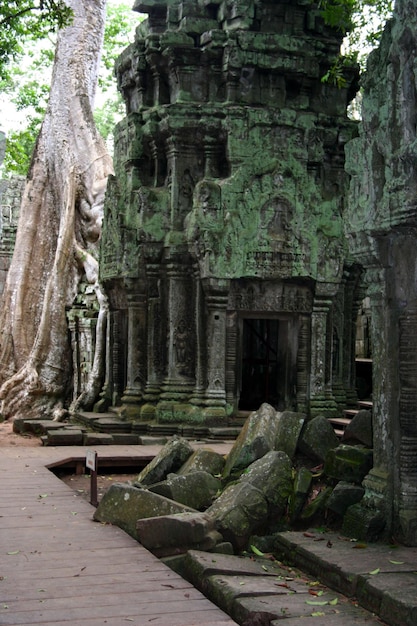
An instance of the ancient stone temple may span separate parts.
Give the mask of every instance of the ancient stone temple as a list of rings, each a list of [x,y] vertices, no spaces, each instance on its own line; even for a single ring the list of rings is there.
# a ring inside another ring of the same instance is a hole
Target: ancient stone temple
[[[366,492],[364,499],[352,512],[352,527],[362,534],[368,530],[386,528],[402,542],[417,546],[417,299],[416,278],[417,256],[417,213],[416,209],[417,185],[416,144],[417,81],[416,64],[417,19],[414,1],[397,0],[393,19],[388,23],[380,46],[369,58],[364,84],[363,117],[360,136],[348,145],[348,169],[352,176],[349,208],[346,214],[346,226],[351,252],[366,270],[364,276],[370,303],[371,325],[371,339],[373,346],[373,392],[374,467],[365,480]]]
[[[334,416],[355,396],[354,370],[355,318],[361,300],[360,269],[348,256],[343,221],[348,178],[344,169],[344,146],[356,133],[356,124],[347,118],[346,109],[356,90],[357,69],[346,67],[343,87],[321,80],[339,53],[342,33],[325,25],[315,2],[308,0],[137,0],[134,9],[149,16],[138,28],[135,42],[124,51],[117,64],[118,85],[126,104],[127,115],[115,131],[115,177],[110,180],[106,200],[101,253],[101,278],[110,299],[106,384],[100,406],[120,405],[120,413],[142,421],[216,423],[267,401],[278,409],[291,409]]]
[[[16,176],[9,179],[4,179],[0,180],[0,295],[3,293],[4,287],[14,248],[16,236],[21,197],[25,181],[24,177]]]

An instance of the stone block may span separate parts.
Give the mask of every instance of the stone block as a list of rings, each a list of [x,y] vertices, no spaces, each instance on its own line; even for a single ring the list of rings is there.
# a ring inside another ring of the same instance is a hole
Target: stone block
[[[341,516],[344,515],[348,507],[359,502],[362,498],[365,492],[363,487],[342,481],[340,481],[335,487],[326,504],[327,508],[332,511]]]
[[[206,539],[208,534],[215,530],[215,523],[213,518],[203,513],[186,512],[170,515],[141,519],[137,521],[136,527],[138,540],[148,549],[175,547],[181,546],[184,547],[191,546],[203,543]]]
[[[362,447],[343,444],[336,448],[329,450],[325,460],[324,469],[325,474],[330,477],[342,481],[360,484],[371,469],[373,464],[373,454],[372,450]]]
[[[103,496],[94,514],[94,520],[113,524],[118,526],[134,538],[138,540],[136,526],[139,519],[148,518],[187,512],[193,512],[190,508],[148,491],[125,483],[113,483]]]
[[[100,445],[110,445],[114,444],[113,436],[109,434],[103,433],[85,433],[83,439],[83,445],[87,446]]]
[[[290,459],[293,459],[295,455],[300,435],[306,419],[306,414],[288,411],[285,411],[278,415],[278,422],[275,443],[275,450],[282,451],[288,455]]]
[[[239,550],[245,546],[248,539],[255,529],[268,519],[268,504],[266,499],[260,490],[248,483],[235,483],[226,488],[216,501],[206,510],[207,514],[213,516],[216,521],[218,530],[221,532],[226,541],[230,541],[234,547]]]
[[[258,411],[251,413],[244,425],[227,458],[222,477],[226,478],[235,472],[239,472],[247,467],[256,460],[262,457],[268,452],[274,449],[278,424],[278,416],[276,410],[268,404],[264,402]]]
[[[305,424],[299,440],[299,450],[304,454],[313,460],[323,462],[326,458],[328,451],[335,448],[339,445],[339,441],[330,422],[323,416],[317,416]]]
[[[213,499],[217,494],[221,488],[221,481],[205,471],[196,471],[189,474],[183,475],[178,475],[172,474],[163,482],[150,486],[149,490],[181,503],[194,509],[199,510],[204,510],[212,504]]]
[[[160,482],[165,479],[169,473],[175,473],[186,461],[193,453],[192,445],[185,439],[176,436],[169,440],[155,457],[142,471],[138,476],[137,481],[144,485],[150,485]]]
[[[275,451],[271,451],[250,465],[246,472],[242,474],[238,482],[241,483],[248,483],[257,488],[264,496],[268,505],[270,515],[278,516],[283,514],[287,506],[288,501],[292,488],[292,464],[290,458],[283,452]]]
[[[83,445],[83,434],[82,430],[78,429],[70,429],[61,428],[54,430],[47,430],[46,434],[47,438],[47,445],[61,446],[79,445]]]
[[[364,506],[360,503],[349,506],[343,519],[342,533],[346,536],[365,541],[374,542],[381,538],[386,526],[386,517],[382,512],[375,509]]]
[[[193,453],[180,469],[179,468],[178,474],[183,475],[197,471],[204,471],[214,476],[219,475],[222,473],[225,463],[225,457],[222,455],[210,449],[199,448],[193,452]]]
[[[298,471],[296,475],[293,488],[293,492],[290,498],[289,505],[289,513],[291,521],[295,521],[300,514],[306,502],[310,489],[312,481],[312,473],[307,468],[301,467]]]
[[[370,448],[373,448],[373,438],[372,415],[370,411],[366,410],[360,410],[352,419],[345,429],[342,439],[343,442],[355,441],[361,443]]]

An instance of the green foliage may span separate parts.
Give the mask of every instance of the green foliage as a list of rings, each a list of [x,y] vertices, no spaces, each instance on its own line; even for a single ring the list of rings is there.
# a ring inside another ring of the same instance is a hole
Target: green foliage
[[[392,16],[394,0],[319,0],[319,8],[326,24],[341,31],[345,36],[345,47],[348,52],[345,56],[340,55],[334,62],[322,78],[322,82],[328,82],[342,89],[347,84],[344,75],[345,68],[359,62],[360,69],[364,70],[367,56],[372,48],[377,46],[387,20]]]
[[[17,128],[7,133],[7,144],[4,162],[4,170],[9,173],[27,174],[32,154],[48,102],[51,73],[54,56],[55,44],[50,35],[54,28],[38,30],[36,37],[30,37],[26,43],[24,53],[17,54],[17,49],[21,50],[20,42],[15,53],[9,56],[7,70],[1,76],[1,58],[0,62],[0,91],[14,106],[16,111],[22,111],[25,115],[24,128]],[[138,20],[128,4],[114,4],[109,0],[99,80],[99,88],[107,97],[93,113],[99,131],[106,140],[111,135],[116,121],[122,117],[125,108],[117,92],[113,72],[115,59],[128,44]],[[4,16],[13,12],[11,7],[36,4],[28,2],[11,2],[6,9],[0,8],[0,33],[2,27]],[[23,31],[17,30],[15,39],[20,41],[20,31],[24,40]],[[31,21],[39,19],[39,14],[32,14]],[[42,33],[46,38],[41,42],[36,39]],[[57,2],[47,2],[48,6],[62,4]],[[66,23],[62,21],[55,23],[60,26]],[[15,20],[14,25],[20,24]]]
[[[357,0],[319,0],[319,9],[320,9],[325,22],[330,26],[338,29],[345,33],[349,31],[353,26],[352,18],[357,8],[358,2]]]
[[[72,11],[63,0],[11,0],[3,2],[0,7],[0,80],[8,79],[10,61],[21,55],[27,42],[43,39],[69,22],[72,15]]]

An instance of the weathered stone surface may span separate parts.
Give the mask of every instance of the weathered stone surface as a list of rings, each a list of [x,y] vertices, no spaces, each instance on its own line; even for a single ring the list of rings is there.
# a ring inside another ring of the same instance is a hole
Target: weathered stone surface
[[[312,481],[312,472],[306,468],[302,467],[297,472],[294,482],[293,492],[290,498],[289,505],[289,513],[291,521],[295,521],[299,515],[300,515],[308,496]]]
[[[343,442],[355,441],[363,444],[368,447],[372,448],[373,444],[373,439],[372,416],[371,412],[366,410],[360,410],[352,419],[345,429],[342,439]]]
[[[107,522],[118,526],[137,540],[137,531],[136,527],[138,519],[188,512],[193,512],[190,508],[148,491],[125,483],[114,483],[103,496],[97,508],[94,513],[94,520],[102,522]]]
[[[364,541],[374,542],[378,541],[385,530],[387,522],[387,518],[382,511],[372,507],[363,506],[361,502],[352,505],[347,509],[343,519],[342,531],[344,535],[350,537]]]
[[[211,515],[215,517],[218,523],[218,527],[226,539],[238,547],[243,547],[248,538],[258,527],[267,522],[270,515],[276,517],[284,513],[292,487],[292,462],[284,452],[271,451],[250,465],[247,471],[242,474],[237,482],[228,486],[207,511]]]
[[[257,488],[264,496],[268,504],[269,510],[269,514],[276,517],[283,514],[286,508],[289,496],[292,490],[292,464],[290,459],[284,452],[278,451],[270,451],[264,456],[251,464],[247,470],[239,479],[238,483],[248,483]]]
[[[214,519],[202,513],[193,513],[189,512],[137,520],[137,539],[148,549],[159,556],[163,555],[183,553],[190,549],[207,550],[214,548],[216,544],[222,541],[222,536],[216,531]]]
[[[73,428],[69,429],[62,428],[54,430],[47,430],[47,441],[48,445],[58,445],[56,446],[65,445],[83,445],[83,433],[80,429]]]
[[[351,446],[342,444],[328,452],[325,462],[324,471],[327,476],[340,480],[353,483],[360,484],[372,467],[373,463],[373,452],[369,449],[357,446]]]
[[[86,433],[83,437],[83,445],[87,446],[98,445],[110,445],[115,443],[112,435],[105,433]]]
[[[240,549],[244,547],[249,537],[255,529],[268,519],[268,503],[265,497],[260,490],[248,483],[237,483],[229,486],[225,490],[206,512],[216,520],[218,530],[221,532],[226,541],[230,541],[236,549]]]
[[[191,550],[187,556],[187,565],[186,569],[189,574],[189,579],[199,588],[198,582],[209,576],[219,574],[249,576],[270,577],[275,578],[284,573],[276,562],[253,558],[249,559],[242,556],[217,555],[214,559],[212,555],[199,551]]]
[[[193,453],[193,449],[191,445],[186,439],[178,437],[174,437],[165,444],[165,445],[150,463],[138,474],[137,482],[144,485],[150,485],[164,480],[169,473],[173,473],[177,471]]]
[[[239,436],[235,442],[226,460],[223,476],[227,477],[234,472],[242,470],[274,448],[278,424],[277,412],[271,405],[264,403],[259,409],[251,414],[246,421]]]
[[[326,503],[327,508],[341,516],[344,515],[348,507],[359,502],[362,498],[365,492],[363,487],[342,481],[340,481],[334,488],[332,493]]]
[[[176,501],[197,510],[204,510],[212,504],[213,499],[217,494],[221,488],[221,481],[205,471],[195,471],[185,475],[178,475],[170,474],[165,481],[150,486],[149,490]]]
[[[293,460],[296,451],[298,442],[302,428],[306,419],[306,414],[289,411],[284,411],[278,415],[278,422],[274,448],[276,450],[285,452]]]
[[[339,445],[339,441],[330,422],[323,416],[317,416],[305,424],[299,440],[299,447],[300,451],[313,460],[324,461],[329,450],[335,448]]]
[[[222,455],[212,450],[203,448],[199,448],[193,452],[193,453],[180,469],[176,472],[180,475],[184,475],[196,471],[203,471],[213,475],[214,476],[219,475],[222,473],[225,463],[225,457]]]

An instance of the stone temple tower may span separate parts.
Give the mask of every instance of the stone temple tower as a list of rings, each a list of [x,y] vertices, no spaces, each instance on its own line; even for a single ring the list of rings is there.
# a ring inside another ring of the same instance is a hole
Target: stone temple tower
[[[105,208],[101,256],[101,279],[109,295],[111,314],[108,332],[108,362],[103,404],[121,406],[121,413],[137,420],[199,424],[219,423],[241,411],[252,410],[267,401],[278,409],[304,410],[310,414],[333,415],[354,396],[354,319],[360,299],[358,269],[348,256],[343,231],[344,200],[348,182],[344,169],[344,144],[356,134],[356,124],[347,118],[346,108],[356,89],[356,68],[346,67],[338,85],[322,80],[339,53],[342,34],[324,24],[316,1],[302,0],[137,0],[134,9],[149,16],[137,29],[135,42],[124,51],[117,64],[118,85],[126,104],[126,116],[116,129],[115,177],[110,180]]]

